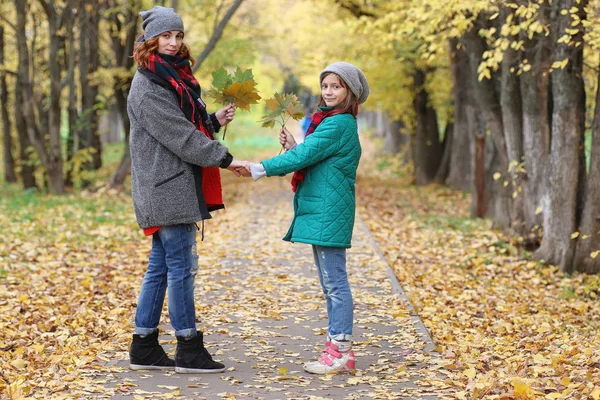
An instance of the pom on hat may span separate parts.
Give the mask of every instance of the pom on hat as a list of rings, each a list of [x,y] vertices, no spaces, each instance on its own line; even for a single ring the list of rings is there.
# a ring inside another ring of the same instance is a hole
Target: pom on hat
[[[147,40],[157,36],[164,32],[171,31],[179,31],[184,32],[184,27],[182,19],[175,11],[173,8],[168,8],[160,6],[156,6],[149,10],[142,11],[138,14],[142,17],[142,27],[144,31],[144,39]]]
[[[365,103],[370,93],[370,88],[365,75],[358,67],[346,62],[336,62],[326,67],[320,74],[319,78],[321,83],[326,72],[332,72],[339,76],[348,86],[350,90],[357,98],[359,104]]]

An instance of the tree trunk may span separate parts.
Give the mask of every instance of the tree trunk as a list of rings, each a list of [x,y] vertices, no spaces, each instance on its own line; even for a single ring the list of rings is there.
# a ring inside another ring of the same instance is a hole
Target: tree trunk
[[[91,8],[92,0],[83,0],[79,17],[80,24],[79,51],[79,76],[81,92],[81,113],[79,135],[79,146],[76,151],[86,150],[91,152],[89,161],[85,163],[83,168],[86,170],[98,170],[101,166],[101,146],[98,133],[97,112],[95,108],[98,91],[97,85],[90,83],[89,76],[98,70],[98,25],[99,15],[98,6]]]
[[[450,67],[452,75],[453,84],[454,122],[453,127],[448,176],[445,183],[452,188],[465,191],[471,187],[472,175],[472,161],[471,144],[474,139],[475,134],[469,124],[469,118],[467,114],[475,112],[473,102],[471,98],[471,80],[469,74],[469,61],[466,52],[462,49],[457,48],[458,40],[454,39],[449,41],[450,59]]]
[[[19,156],[21,167],[21,179],[24,190],[25,189],[37,188],[34,173],[35,169],[30,161],[30,155],[32,144],[27,133],[27,126],[23,111],[24,107],[23,106],[23,87],[20,76],[17,76],[15,87],[15,101],[14,108],[15,122],[19,143]]]
[[[485,160],[486,144],[485,135],[481,132],[474,135],[473,168],[473,175],[472,196],[473,202],[471,212],[472,217],[483,218],[487,215],[487,208],[488,199],[486,195],[486,175]]]
[[[108,183],[110,187],[122,187],[127,177],[131,172],[131,161],[129,141],[130,133],[130,120],[126,111],[123,115],[123,128],[125,133],[124,142],[124,153],[118,168],[111,177]],[[119,89],[116,93],[117,105],[119,109],[126,109],[126,97],[128,92],[123,89]]]
[[[450,161],[452,152],[453,134],[454,129],[452,122],[448,122],[445,129],[443,142],[442,143],[442,157],[438,169],[434,178],[435,183],[444,184],[447,178],[450,168]]]
[[[61,65],[58,60],[60,44],[60,40],[57,34],[60,28],[59,17],[53,3],[48,3],[42,2],[47,16],[49,41],[49,53],[48,63],[50,82],[50,99],[48,108],[49,118],[47,127],[49,140],[49,145],[46,169],[50,191],[54,194],[65,194],[65,183],[63,173],[63,164],[60,131],[61,120],[60,122],[61,112],[60,100],[61,92]]]
[[[133,59],[129,56],[132,54],[137,33],[137,22],[140,5],[136,3],[124,8],[122,12],[123,23],[117,14],[113,12],[110,22],[110,27],[112,42],[112,47],[116,62],[116,66],[130,70],[133,65]],[[124,152],[118,168],[109,180],[108,185],[111,187],[122,187],[126,178],[131,172],[131,164],[129,144],[130,122],[127,110],[127,99],[128,93],[133,77],[129,77],[123,80],[115,78],[114,83],[115,97],[117,106],[122,118],[124,133]],[[125,41],[121,41],[122,29],[127,29],[125,37]]]
[[[50,158],[46,151],[46,141],[39,131],[34,105],[34,97],[30,73],[30,62],[26,31],[27,3],[21,0],[15,0],[15,5],[17,12],[16,37],[19,63],[18,64],[18,88],[17,92],[20,97],[20,101],[16,103],[22,106],[17,112],[22,116],[17,118],[17,129],[22,129],[26,132],[31,145],[33,146],[43,166],[47,168],[50,164]],[[21,149],[22,154],[28,150],[28,146]],[[27,156],[21,160],[28,160]]]
[[[400,120],[388,120],[386,127],[383,147],[383,151],[387,153],[395,154],[400,152],[407,143],[409,143],[409,137],[404,133],[405,127],[404,123]]]
[[[4,174],[4,180],[8,183],[16,183],[17,179],[15,171],[15,161],[13,155],[13,146],[11,132],[12,129],[8,111],[8,91],[4,61],[4,27],[0,25],[0,66],[2,67],[2,71],[0,74],[0,92],[1,112],[3,123],[3,152]]]
[[[585,129],[585,95],[583,77],[583,46],[576,48],[564,43],[554,44],[553,61],[561,61],[569,57],[568,65],[563,69],[557,69],[551,74],[553,105],[551,139],[551,147],[548,165],[548,182],[543,198],[544,215],[543,222],[543,240],[535,255],[546,262],[560,266],[562,271],[572,272],[576,241],[570,236],[577,231],[582,200],[581,169],[585,167],[581,163],[581,154],[584,150],[583,146]],[[563,36],[566,30],[571,28],[572,19],[570,13],[561,14],[561,9],[570,9],[574,7],[581,7],[579,12],[581,20],[585,18],[583,8],[588,2],[575,0],[566,0],[555,5],[557,38]],[[584,42],[581,32],[574,36],[572,40]]]
[[[579,230],[580,234],[577,239],[576,252],[572,270],[577,272],[594,273],[600,273],[600,259],[597,252],[600,248],[600,203],[598,200],[600,197],[600,86],[596,94],[596,101],[592,131],[592,144],[590,160],[590,168],[587,180],[587,184],[584,202],[584,206]],[[600,72],[598,78],[600,83]]]
[[[68,186],[73,186],[73,174],[74,170],[73,159],[75,153],[78,140],[78,134],[77,123],[78,119],[77,100],[78,95],[76,86],[75,69],[77,54],[75,43],[74,16],[70,13],[65,21],[68,38],[68,53],[66,52],[67,77],[69,94],[67,110],[68,114],[68,133],[66,147],[66,159],[68,167],[66,172],[65,183]],[[68,7],[73,7],[70,0]]]
[[[542,195],[546,182],[546,167],[550,150],[550,136],[551,118],[550,107],[551,97],[549,69],[552,61],[551,38],[541,34],[537,35],[530,41],[525,33],[522,38],[525,42],[525,52],[523,57],[530,60],[531,70],[523,73],[520,78],[521,83],[523,134],[524,172],[523,192],[524,196],[524,237],[528,246],[538,247],[541,240],[541,228],[543,221]],[[550,23],[550,6],[546,0],[540,7],[539,20],[544,25]]]
[[[489,172],[501,174],[502,179],[497,179],[493,188],[488,188],[488,195],[493,196],[491,199],[493,206],[492,210],[495,228],[505,229],[510,227],[510,220],[511,194],[508,188],[503,185],[507,179],[508,163],[507,149],[502,118],[501,107],[493,80],[488,79],[478,80],[478,69],[486,44],[478,34],[481,24],[476,22],[473,28],[463,36],[469,58],[469,64],[472,83],[474,87],[474,96],[481,113],[482,118],[496,148],[493,161],[494,170]]]
[[[426,76],[425,72],[419,69],[415,69],[414,76],[414,87],[415,91],[414,106],[416,117],[416,121],[415,136],[413,142],[413,160],[415,168],[415,179],[417,185],[425,185],[432,182],[439,167],[442,154],[442,149],[440,144],[436,113],[429,103],[429,96],[424,86]]]
[[[507,190],[511,192],[512,200],[512,207],[508,210],[511,212],[509,225],[513,234],[525,237],[527,233],[524,214],[524,201],[523,184],[524,178],[521,167],[523,159],[523,139],[522,106],[519,77],[511,70],[517,67],[520,62],[519,55],[515,50],[508,48],[505,52],[501,68],[501,93],[500,98],[502,114],[502,123],[506,140],[508,163],[508,168],[506,172],[508,184]]]

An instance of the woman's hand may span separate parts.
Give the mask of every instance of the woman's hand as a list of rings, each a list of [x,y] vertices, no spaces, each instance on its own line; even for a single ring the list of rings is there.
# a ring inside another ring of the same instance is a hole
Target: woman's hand
[[[280,131],[279,138],[280,144],[287,150],[291,149],[292,148],[296,145],[296,142],[293,136],[287,129],[287,128],[283,127]]]
[[[234,173],[237,177],[243,176],[244,177],[249,177],[251,176],[249,163],[248,161],[244,161],[233,159],[231,163],[227,168],[229,170]]]
[[[221,126],[224,126],[233,120],[235,116],[236,108],[235,104],[232,103],[219,110],[215,113],[215,115]]]

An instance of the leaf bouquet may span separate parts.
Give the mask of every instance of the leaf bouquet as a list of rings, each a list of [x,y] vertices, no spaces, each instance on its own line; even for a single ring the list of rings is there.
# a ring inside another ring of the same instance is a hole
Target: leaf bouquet
[[[289,119],[299,120],[304,116],[302,104],[294,94],[283,94],[275,93],[273,98],[265,100],[267,114],[259,121],[262,127],[274,127],[276,122],[283,128]]]
[[[221,67],[212,73],[213,80],[211,89],[207,92],[207,96],[211,97],[218,103],[225,105],[233,103],[239,108],[246,111],[250,111],[250,104],[257,104],[261,98],[256,88],[256,84],[251,69],[243,70],[238,66],[233,74],[229,74],[223,67]],[[227,124],[223,133],[223,139],[225,139],[225,135],[227,131]]]

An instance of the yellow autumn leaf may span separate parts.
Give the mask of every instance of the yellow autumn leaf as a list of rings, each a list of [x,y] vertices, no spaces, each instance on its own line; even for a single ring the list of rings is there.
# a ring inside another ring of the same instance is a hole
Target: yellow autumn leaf
[[[535,400],[535,394],[532,388],[527,384],[518,378],[516,378],[511,381],[511,385],[512,385],[514,389],[513,394],[518,400]]]
[[[30,347],[33,349],[38,353],[42,353],[44,350],[45,346],[42,344],[35,344]]]
[[[26,367],[26,363],[23,359],[19,358],[12,361],[11,364],[12,366],[18,369],[22,369]]]
[[[534,360],[536,364],[546,365],[550,365],[552,362],[551,360],[543,356],[543,355],[539,353],[534,356]]]
[[[472,379],[474,379],[477,373],[475,369],[471,367],[462,372],[464,375]]]
[[[571,239],[575,239],[575,238],[579,237],[579,232],[575,232],[571,234],[570,237]]]

